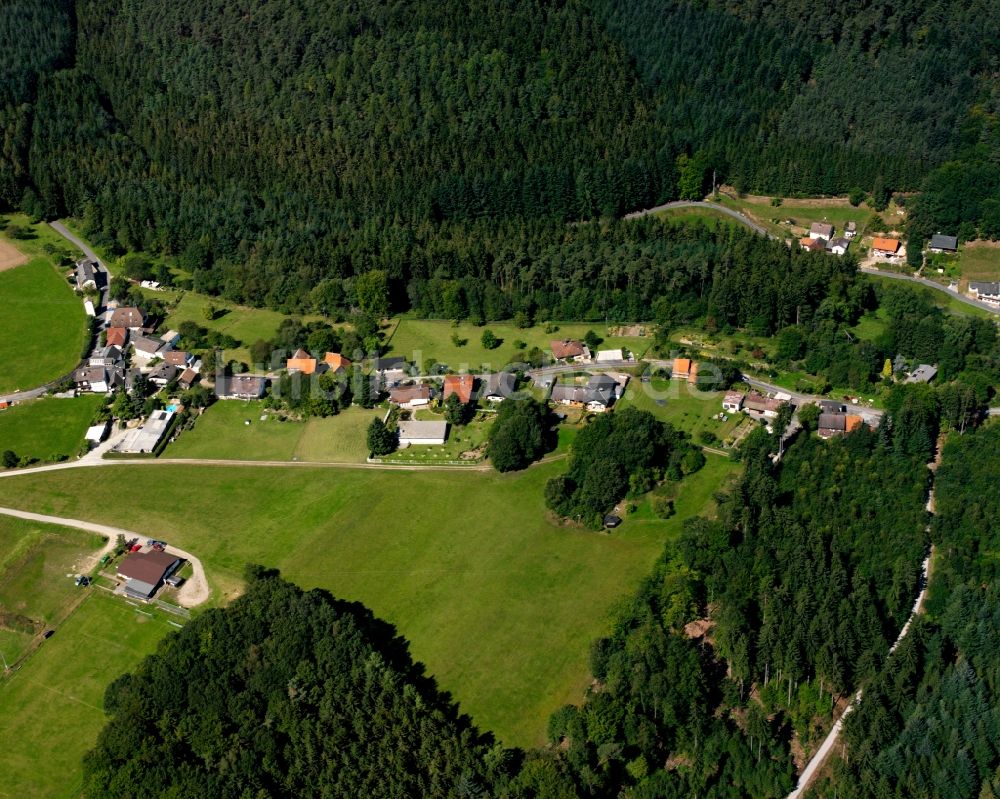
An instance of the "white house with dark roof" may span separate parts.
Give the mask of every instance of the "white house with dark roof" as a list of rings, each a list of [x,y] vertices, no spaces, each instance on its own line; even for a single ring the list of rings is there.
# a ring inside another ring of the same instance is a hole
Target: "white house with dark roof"
[[[957,252],[958,246],[958,237],[945,235],[938,233],[932,236],[929,247],[930,252],[935,253],[953,253]]]
[[[817,222],[811,224],[809,232],[809,238],[814,239],[819,239],[828,240],[833,236],[834,228],[832,224]]]
[[[970,282],[968,285],[968,290],[971,295],[981,301],[996,306],[1000,306],[1000,283],[996,282]]]

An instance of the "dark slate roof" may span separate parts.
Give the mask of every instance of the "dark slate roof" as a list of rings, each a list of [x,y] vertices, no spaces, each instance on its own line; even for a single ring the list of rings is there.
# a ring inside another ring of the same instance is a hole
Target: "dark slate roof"
[[[958,237],[939,234],[934,234],[931,239],[930,247],[936,249],[942,249],[953,250],[957,249],[958,243]]]
[[[402,369],[407,366],[407,362],[405,358],[400,356],[393,356],[374,359],[373,364],[374,371],[382,372],[391,370]]]
[[[819,429],[839,430],[841,431],[846,430],[846,422],[847,418],[845,414],[833,413],[821,413],[818,422]]]

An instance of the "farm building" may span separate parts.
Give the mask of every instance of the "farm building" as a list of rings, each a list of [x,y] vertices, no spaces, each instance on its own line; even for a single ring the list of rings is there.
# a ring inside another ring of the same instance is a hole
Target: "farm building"
[[[128,556],[118,567],[118,577],[126,580],[125,596],[146,601],[152,598],[158,588],[174,573],[182,566],[183,559],[165,552],[153,550],[146,552],[136,552]]]
[[[399,442],[401,446],[418,445],[439,445],[444,444],[447,437],[448,424],[443,421],[401,421],[398,425]]]

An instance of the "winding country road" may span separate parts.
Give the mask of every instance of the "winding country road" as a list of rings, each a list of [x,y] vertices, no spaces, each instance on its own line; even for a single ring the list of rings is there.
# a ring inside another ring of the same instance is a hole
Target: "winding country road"
[[[759,234],[775,240],[780,238],[768,232],[763,226],[755,222],[748,216],[725,206],[705,201],[673,201],[651,208],[626,214],[623,219],[635,219],[672,209],[696,208],[710,210],[724,214],[734,219]]]
[[[25,520],[85,530],[106,537],[107,541],[102,549],[92,557],[98,560],[114,549],[118,535],[122,535],[127,539],[148,537],[148,534],[81,520],[39,514],[10,508],[0,507],[0,514]],[[178,603],[184,607],[191,608],[201,604],[209,599],[210,591],[204,569],[199,559],[187,552],[168,545],[165,550],[168,554],[183,558],[192,564],[193,574],[178,591],[177,596]]]
[[[725,206],[706,201],[675,201],[625,215],[624,219],[635,219],[672,209],[695,208],[714,211],[728,216],[759,234],[775,240],[779,238],[754,221],[747,215]],[[896,280],[911,282],[948,295],[965,304],[988,312],[995,315],[1000,315],[1000,307],[990,305],[948,288],[934,281],[915,275],[908,275],[864,265],[860,271],[863,273]]]

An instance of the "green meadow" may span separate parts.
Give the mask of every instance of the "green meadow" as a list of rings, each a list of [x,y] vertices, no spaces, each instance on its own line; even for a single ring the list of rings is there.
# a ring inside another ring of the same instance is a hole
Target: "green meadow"
[[[0,332],[0,393],[31,389],[62,376],[73,370],[79,362],[87,332],[87,319],[82,302],[48,256],[36,256],[25,264],[0,272]]]
[[[86,431],[96,411],[105,401],[105,396],[89,394],[74,398],[61,399],[46,397],[14,405],[0,412],[0,451],[11,450],[16,454],[43,461],[56,459],[60,456],[75,457],[83,443]]]
[[[243,566],[250,561],[278,567],[285,576],[305,587],[320,586],[341,597],[362,602],[398,628],[411,644],[413,654],[482,728],[492,730],[508,745],[533,745],[543,742],[548,715],[565,703],[581,700],[588,681],[589,643],[607,630],[614,605],[630,595],[650,570],[663,545],[678,534],[685,519],[711,507],[713,493],[739,466],[718,456],[677,487],[677,515],[666,522],[639,511],[612,535],[562,526],[549,519],[543,503],[544,481],[566,467],[564,462],[547,463],[517,474],[500,475],[490,472],[408,472],[350,469],[227,467],[163,465],[104,467],[100,477],[110,483],[126,481],[135,495],[152,496],[164,486],[183,504],[183,513],[170,503],[150,502],[123,515],[118,507],[91,501],[93,476],[89,470],[72,470],[0,480],[0,504],[33,508],[38,512],[116,523],[144,534],[155,534],[199,555],[218,596],[238,593]]]

